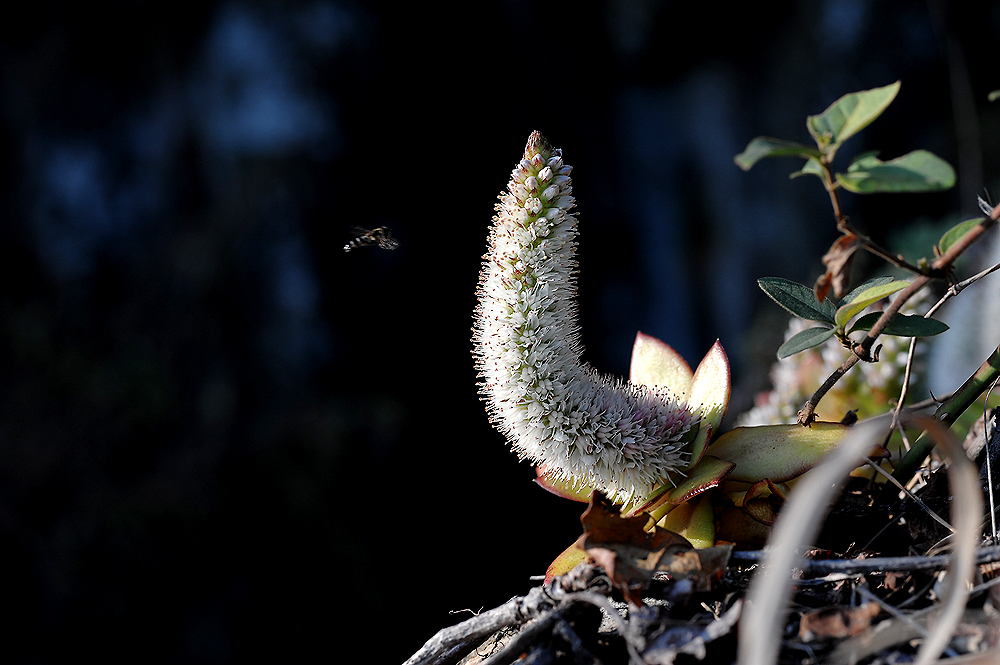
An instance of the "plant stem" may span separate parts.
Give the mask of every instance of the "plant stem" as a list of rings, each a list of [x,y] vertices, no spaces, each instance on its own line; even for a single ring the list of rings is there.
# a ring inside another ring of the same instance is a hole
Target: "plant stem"
[[[860,233],[850,222],[849,218],[842,212],[836,192],[839,187],[834,180],[828,165],[824,165],[824,185],[830,197],[838,228],[842,233],[856,237],[867,251],[900,268],[918,275],[928,274],[928,270],[919,267],[909,262],[900,254],[893,254],[881,247],[866,235]]]
[[[971,377],[948,399],[939,406],[933,417],[946,427],[950,427],[962,414],[970,406],[1000,377],[1000,347],[998,347]],[[909,451],[903,456],[892,475],[899,483],[906,485],[922,464],[935,445],[934,440],[922,433],[913,444]],[[887,485],[877,502],[883,503],[889,499],[892,489]]]
[[[931,263],[929,269],[916,277],[911,284],[896,297],[884,311],[863,340],[852,348],[853,352],[838,369],[834,371],[806,403],[798,413],[798,424],[808,426],[815,418],[815,411],[819,402],[844,374],[860,360],[872,361],[871,350],[878,337],[907,300],[918,292],[931,281],[932,276],[944,275],[959,256],[990,229],[1000,218],[1000,204],[992,209],[989,216],[954,243],[946,252]],[[835,213],[840,214],[835,195],[831,192]]]

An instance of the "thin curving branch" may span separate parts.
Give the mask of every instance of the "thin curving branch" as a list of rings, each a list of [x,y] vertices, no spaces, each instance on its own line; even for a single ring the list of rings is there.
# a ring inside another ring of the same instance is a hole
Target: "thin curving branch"
[[[890,303],[862,341],[852,348],[853,352],[838,369],[834,371],[805,404],[798,414],[798,424],[805,426],[811,425],[816,416],[815,411],[820,401],[839,380],[859,361],[873,361],[871,352],[875,342],[908,299],[920,291],[933,279],[930,274],[946,274],[957,258],[984,235],[1000,218],[1000,204],[991,209],[989,216],[953,244],[946,252],[931,263],[929,273],[920,275]]]

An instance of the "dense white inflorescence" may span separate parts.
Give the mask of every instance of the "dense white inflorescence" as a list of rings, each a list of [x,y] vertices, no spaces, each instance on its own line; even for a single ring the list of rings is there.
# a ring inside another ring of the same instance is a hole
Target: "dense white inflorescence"
[[[553,479],[570,483],[573,487],[600,489],[620,504],[644,497],[667,480],[670,473],[686,467],[687,455],[682,449],[696,429],[696,420],[684,403],[665,388],[647,388],[602,375],[581,362],[582,346],[577,322],[575,241],[578,231],[568,165],[537,131],[533,133],[496,208],[479,284],[474,330],[474,353],[481,379],[481,391],[493,423],[505,434],[519,456],[543,467]]]

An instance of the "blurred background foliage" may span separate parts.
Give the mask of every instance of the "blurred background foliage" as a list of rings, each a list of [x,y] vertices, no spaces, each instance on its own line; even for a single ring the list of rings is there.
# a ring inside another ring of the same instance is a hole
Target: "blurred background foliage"
[[[401,662],[460,610],[494,606],[519,593],[579,531],[579,507],[539,490],[490,425],[477,395],[469,340],[478,270],[495,201],[531,130],[540,129],[572,163],[580,216],[581,312],[586,359],[601,370],[625,376],[636,330],[661,337],[694,362],[720,337],[734,366],[733,417],[762,389],[788,320],[755,286],[765,274],[811,283],[836,232],[824,191],[810,179],[787,181],[792,163],[776,159],[744,174],[731,161],[756,134],[808,141],[804,120],[843,94],[902,80],[902,92],[883,118],[850,143],[850,155],[877,146],[885,159],[925,147],[957,166],[959,187],[943,194],[843,198],[854,224],[880,241],[895,243],[904,224],[946,227],[954,216],[973,216],[984,186],[997,196],[999,106],[985,101],[998,84],[995,51],[1000,5],[984,2],[837,0],[729,4],[636,0],[573,3],[509,0],[480,3],[396,3],[343,0],[177,3],[43,1],[24,5],[0,30],[3,220],[0,227],[0,544],[9,617],[0,658],[9,663],[76,663],[81,653],[158,662],[331,661],[358,647],[367,662]],[[390,226],[402,247],[342,252],[352,226]]]

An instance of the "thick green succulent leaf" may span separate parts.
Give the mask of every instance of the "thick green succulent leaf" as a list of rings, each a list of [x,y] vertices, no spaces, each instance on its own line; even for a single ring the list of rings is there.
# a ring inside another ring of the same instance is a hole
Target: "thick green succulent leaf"
[[[819,150],[798,143],[767,137],[756,137],[750,141],[745,150],[734,158],[735,163],[746,172],[760,160],[765,158],[794,156],[807,158],[812,157],[819,158],[823,156]]]
[[[735,467],[727,477],[731,480],[754,483],[764,479],[781,482],[797,477],[814,466],[823,456],[836,447],[848,431],[848,427],[837,423],[817,422],[807,427],[794,424],[751,427],[737,427],[725,433],[709,447],[708,455],[735,463]]]
[[[777,352],[778,359],[783,359],[800,352],[819,345],[823,343],[831,337],[837,331],[833,328],[823,327],[813,327],[796,334],[783,343],[779,348]]]
[[[831,157],[833,152],[845,141],[868,125],[882,113],[894,99],[900,88],[900,81],[887,86],[845,95],[829,106],[822,114],[807,117],[807,128],[819,147]]]
[[[803,319],[835,325],[836,306],[829,297],[821,303],[817,301],[813,288],[786,279],[774,277],[766,277],[758,279],[758,284],[762,290],[778,304],[792,314]]]
[[[855,293],[851,301],[843,303],[837,310],[835,318],[835,324],[838,328],[846,330],[847,324],[867,307],[872,304],[891,294],[906,288],[911,284],[905,281],[893,281],[874,285]]]
[[[692,412],[701,416],[701,426],[709,425],[711,429],[717,431],[727,409],[731,391],[730,365],[726,354],[720,342],[716,341],[699,364],[693,376],[687,396],[687,405]]]
[[[981,224],[985,220],[984,216],[964,221],[954,226],[945,233],[938,242],[938,251],[943,255],[959,240],[972,230]]]
[[[634,343],[631,360],[629,381],[634,384],[649,386],[666,386],[679,398],[684,398],[687,394],[694,375],[689,365],[673,348],[655,337],[638,332]]]
[[[704,422],[700,422],[697,426],[697,431],[689,447],[690,452],[689,467],[692,467],[700,462],[706,451],[709,443],[716,430],[710,423]]]
[[[535,483],[548,491],[561,497],[576,501],[585,503],[589,502],[591,495],[595,488],[572,483],[565,480],[555,478],[542,466],[536,467],[536,474]]]
[[[950,329],[948,325],[938,320],[917,315],[897,315],[890,322],[882,334],[906,337],[930,337],[944,332]],[[859,318],[848,332],[852,333],[856,331],[869,331],[881,316],[881,312],[872,312]]]
[[[656,496],[654,500],[638,506],[628,512],[633,515],[644,511],[651,515],[654,520],[658,520],[675,507],[710,489],[718,486],[728,476],[735,466],[734,462],[721,459],[713,455],[706,455],[699,463],[693,466],[686,472],[685,477],[678,479],[675,485],[667,488]]]
[[[546,571],[545,580],[546,584],[554,578],[567,573],[581,563],[589,559],[589,554],[575,543],[568,547],[550,563]]]
[[[684,502],[699,494],[719,485],[735,467],[735,463],[728,460],[721,459],[713,455],[706,455],[701,462],[689,470],[686,477],[667,493],[669,502],[676,505]]]
[[[657,523],[658,526],[678,534],[685,538],[697,549],[712,547],[715,543],[715,519],[713,502],[710,493],[702,495],[678,506]]]
[[[849,191],[860,194],[939,191],[951,188],[955,182],[955,173],[950,164],[927,150],[916,150],[900,157],[884,162],[873,155],[868,155],[853,162],[845,173],[837,173],[836,178],[839,184]]]

